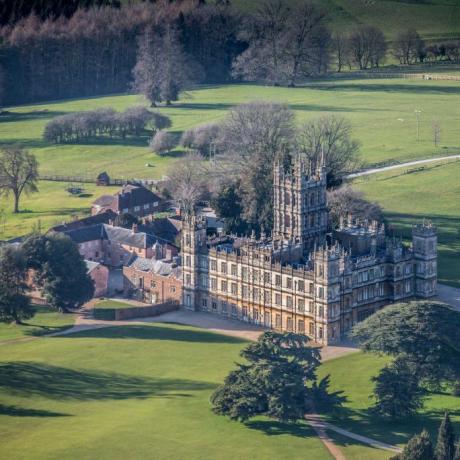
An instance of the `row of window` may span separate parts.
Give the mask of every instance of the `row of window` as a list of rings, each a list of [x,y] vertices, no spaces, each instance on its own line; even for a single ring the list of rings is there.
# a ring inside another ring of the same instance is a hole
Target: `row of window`
[[[142,207],[145,211],[146,210],[150,209],[150,207],[154,208],[159,206],[159,202],[158,201],[154,202],[153,202],[151,206],[150,203],[145,204],[141,207],[142,206],[134,206],[134,210],[135,212],[139,212],[141,209]],[[124,208],[123,210],[122,208],[122,213],[129,213],[129,208]]]

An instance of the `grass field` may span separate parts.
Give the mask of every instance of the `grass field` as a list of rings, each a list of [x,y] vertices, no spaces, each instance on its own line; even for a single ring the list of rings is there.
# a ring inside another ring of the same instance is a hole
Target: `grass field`
[[[460,3],[456,0],[409,1],[405,0],[315,0],[327,14],[332,30],[349,30],[355,26],[363,24],[375,25],[383,30],[388,39],[393,39],[401,29],[406,29],[412,27],[416,28],[425,39],[437,39],[456,38],[460,36]],[[256,0],[234,0],[234,4],[238,5],[242,11],[254,10],[260,3]],[[295,4],[299,0],[286,0],[291,4]]]
[[[90,203],[100,195],[114,193],[120,188],[116,187],[100,187],[90,184],[83,184],[84,192],[79,196],[75,196],[66,191],[68,183],[45,181],[39,181],[39,192],[21,198],[20,207],[21,212],[17,214],[12,214],[12,198],[0,197],[1,218],[0,223],[0,240],[16,237],[28,233],[35,227],[40,226],[44,231],[56,224],[89,214],[90,208]]]
[[[241,424],[213,414],[209,402],[210,394],[239,359],[237,355],[246,342],[235,338],[210,333],[196,328],[163,324],[146,324],[95,330],[54,338],[42,337],[26,342],[3,343],[0,359],[0,424],[3,434],[0,449],[0,457],[10,459],[64,459],[89,458],[110,459],[133,458],[190,459],[267,458],[325,460],[331,458],[309,426],[303,423],[291,426],[260,418]],[[429,400],[425,412],[418,417],[402,423],[381,423],[368,415],[372,385],[369,379],[386,360],[359,353],[324,363],[320,375],[331,374],[333,390],[343,390],[348,399],[345,408],[330,420],[344,427],[389,442],[401,444],[422,426],[435,430],[444,409],[448,407],[459,428],[460,399],[438,394]],[[349,460],[386,459],[391,455],[331,433]],[[1,337],[6,326],[0,325]]]
[[[352,122],[353,134],[361,143],[362,160],[365,165],[399,162],[460,152],[460,83],[452,81],[417,81],[393,79],[387,80],[370,79],[314,83],[302,88],[277,88],[258,85],[233,85],[200,87],[185,94],[179,102],[168,108],[158,109],[172,118],[172,131],[178,133],[202,123],[221,120],[233,105],[254,100],[269,100],[288,103],[295,112],[298,123],[326,114],[342,115]],[[149,151],[146,137],[124,139],[101,139],[88,144],[73,144],[57,145],[45,143],[41,136],[46,122],[59,114],[102,107],[112,107],[118,110],[144,102],[138,95],[117,95],[97,98],[63,101],[10,108],[0,118],[0,144],[18,143],[27,147],[38,157],[41,174],[84,174],[95,176],[103,170],[113,177],[130,178],[158,178],[167,172],[167,168],[182,155],[180,151],[168,156],[158,156]],[[64,190],[65,184],[41,182],[41,192],[23,200],[22,208],[31,211],[18,216],[6,215],[6,225],[0,225],[1,239],[25,234],[40,219],[44,228],[56,222],[84,212],[94,197],[78,198],[70,197]],[[432,141],[432,119],[438,120],[442,130],[440,144],[436,149]],[[415,108],[422,110],[420,126],[420,141],[416,142]],[[98,195],[107,192],[87,185],[87,195]],[[11,200],[1,199],[0,207],[10,211]]]
[[[427,166],[422,171],[404,174],[405,169],[399,169],[371,176],[355,181],[355,186],[364,192],[367,198],[380,203],[383,207],[387,218],[396,231],[405,238],[410,239],[411,229],[412,224],[425,218],[431,219],[438,226],[439,253],[438,274],[440,282],[460,287],[460,161],[444,164],[438,164]]]

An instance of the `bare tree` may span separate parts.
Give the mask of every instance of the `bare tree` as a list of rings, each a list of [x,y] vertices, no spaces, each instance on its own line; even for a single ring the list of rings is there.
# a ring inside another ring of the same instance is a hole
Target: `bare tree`
[[[335,54],[337,68],[337,72],[341,72],[343,66],[349,62],[349,55],[348,38],[344,34],[340,32],[336,32],[332,37],[332,44]]]
[[[305,154],[311,161],[317,162],[321,154],[324,154],[328,175],[328,182],[329,186],[341,183],[343,176],[355,169],[359,163],[359,142],[351,138],[351,124],[345,118],[338,116],[324,116],[307,123],[301,128],[297,139],[299,150]]]
[[[397,36],[395,41],[393,45],[393,53],[395,57],[399,60],[401,64],[410,64],[416,61],[419,55],[420,47],[422,41],[418,33],[415,29],[408,29],[400,32]]]
[[[378,67],[385,56],[387,45],[382,31],[376,27],[370,26],[363,26],[358,28],[350,35],[349,42],[350,55],[353,62],[362,70],[371,67]]]
[[[382,209],[378,203],[366,201],[363,193],[354,189],[348,185],[347,185],[327,191],[327,199],[332,227],[335,228],[339,223],[340,217],[344,217],[350,214],[357,218],[371,220],[377,220],[379,221],[383,219],[383,214]]]
[[[200,155],[195,153],[190,153],[179,161],[172,164],[168,172],[168,179],[166,188],[173,198],[184,212],[192,212],[196,206],[197,202],[207,195],[208,189],[208,170]]]
[[[162,130],[160,130],[153,136],[149,144],[152,151],[161,154],[163,154],[171,151],[177,144],[175,137],[172,133]]]
[[[227,167],[224,176],[227,180],[232,177],[238,182],[238,192],[241,198],[244,219],[256,228],[263,226],[271,229],[272,215],[272,204],[273,166],[275,158],[284,156],[288,153],[295,137],[294,122],[294,114],[286,105],[267,102],[255,102],[240,105],[231,110],[222,124],[219,145],[220,157]]]
[[[1,149],[0,160],[0,193],[8,196],[12,192],[14,199],[14,204],[13,213],[19,213],[19,202],[22,192],[29,193],[38,191],[37,185],[38,177],[38,165],[35,157],[22,148],[17,146],[6,146]]]
[[[438,121],[436,120],[434,120],[432,124],[432,128],[433,140],[435,147],[437,147],[440,141],[441,137],[441,127]]]
[[[210,157],[215,151],[212,150],[216,148],[217,141],[220,131],[220,126],[215,123],[205,123],[207,124],[200,125],[184,132],[181,138],[181,145],[186,148],[196,151],[205,157]]]

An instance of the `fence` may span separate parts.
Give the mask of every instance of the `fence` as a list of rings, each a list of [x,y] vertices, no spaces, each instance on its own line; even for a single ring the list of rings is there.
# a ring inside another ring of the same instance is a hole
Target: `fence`
[[[93,310],[94,318],[106,320],[123,320],[135,318],[150,317],[158,316],[165,313],[177,310],[179,309],[179,302],[175,301],[171,301],[160,304],[141,306],[135,306],[123,308],[96,308]]]
[[[96,184],[97,182],[96,178],[89,176],[76,176],[54,175],[45,175],[41,174],[40,177],[41,180],[53,181],[71,183],[87,183]],[[114,185],[137,184],[145,186],[155,186],[163,181],[164,179],[159,180],[149,179],[141,179],[131,178],[127,179],[121,178],[109,178],[109,185]]]

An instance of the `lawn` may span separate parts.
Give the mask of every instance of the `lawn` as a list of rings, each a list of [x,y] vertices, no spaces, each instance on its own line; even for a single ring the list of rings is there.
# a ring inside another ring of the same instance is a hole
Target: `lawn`
[[[72,327],[75,321],[75,314],[63,314],[58,312],[57,310],[47,306],[37,306],[35,316],[31,319],[24,322],[25,324],[18,325],[14,323],[8,324],[0,323],[0,342],[3,341],[43,335],[61,331],[70,327]]]
[[[130,308],[134,306],[133,304],[128,303],[119,301],[111,300],[101,300],[94,305],[94,308],[99,309],[113,309]]]
[[[420,81],[396,79],[371,79],[321,82],[313,82],[306,88],[279,88],[256,85],[228,85],[199,87],[183,95],[182,99],[171,107],[164,107],[157,109],[171,117],[173,125],[171,129],[178,134],[198,124],[221,120],[233,105],[256,100],[269,100],[288,103],[294,111],[299,124],[316,117],[329,114],[342,115],[351,121],[354,137],[360,141],[362,161],[366,165],[392,163],[460,152],[460,83],[452,81]],[[110,140],[105,138],[85,144],[48,145],[41,137],[46,122],[59,114],[102,107],[112,107],[118,110],[145,102],[139,95],[119,95],[104,97],[54,102],[10,108],[0,118],[0,145],[14,142],[24,145],[38,157],[41,174],[84,175],[95,176],[102,171],[106,171],[114,178],[160,178],[183,152],[179,150],[170,155],[158,156],[149,151],[146,137]],[[7,213],[6,225],[0,224],[0,240],[24,234],[40,221],[43,228],[87,211],[90,203],[98,194],[107,193],[106,189],[86,185],[86,198],[70,197],[64,190],[67,184],[40,182],[40,193],[23,198],[22,207],[29,211],[16,216]],[[441,144],[436,148],[432,141],[432,119],[437,119],[441,127]],[[415,141],[416,131],[415,109],[422,110],[420,125],[420,142]],[[9,211],[12,205],[11,200],[0,199],[0,207]]]
[[[53,338],[37,338],[30,342],[3,345],[0,361],[0,424],[2,431],[0,458],[17,459],[123,459],[127,458],[190,459],[269,459],[298,459],[325,460],[331,458],[312,430],[305,424],[290,426],[262,419],[244,425],[213,414],[209,402],[210,394],[233,367],[239,351],[246,342],[189,327],[153,325],[108,328]]]
[[[0,240],[7,239],[26,234],[34,228],[40,227],[44,232],[51,226],[89,214],[91,202],[95,200],[101,194],[112,194],[119,190],[119,187],[98,187],[92,184],[81,184],[84,189],[82,195],[74,196],[65,190],[71,184],[60,182],[40,181],[38,186],[40,192],[22,196],[20,203],[20,213],[15,215],[12,211],[12,198],[0,197]]]
[[[40,337],[28,342],[3,344],[0,360],[0,423],[3,435],[0,450],[0,458],[55,459],[97,458],[102,460],[123,458],[200,459],[252,458],[257,459],[330,459],[329,455],[309,426],[303,423],[291,426],[260,418],[241,424],[213,414],[209,402],[211,393],[239,359],[238,354],[247,341],[212,333],[197,328],[168,324],[146,324],[86,331],[61,337]],[[437,395],[430,398],[422,415],[401,423],[380,422],[368,415],[372,385],[370,377],[377,374],[386,359],[360,353],[326,362],[320,370],[321,377],[330,372],[332,390],[343,390],[348,400],[343,410],[329,419],[345,428],[391,443],[403,444],[415,432],[426,426],[434,433],[445,408],[449,408],[459,430],[460,399],[445,395]],[[389,458],[389,454],[331,433],[332,437],[343,450],[349,460],[370,459],[381,460]]]
[[[400,30],[404,30],[411,27],[416,28],[425,39],[437,39],[456,38],[460,36],[460,4],[455,0],[410,1],[404,0],[316,0],[323,10],[327,12],[331,28],[335,30],[343,30],[348,31],[355,26],[366,24],[377,26],[383,30],[388,39],[393,39]],[[259,2],[254,0],[234,0],[234,4],[238,5],[243,11],[255,9]],[[291,4],[295,4],[299,0],[286,0]]]
[[[324,363],[320,370],[320,376],[331,374],[331,390],[343,391],[348,400],[345,404],[343,410],[333,416],[327,417],[329,421],[336,424],[345,429],[388,443],[398,445],[404,445],[411,436],[425,428],[432,434],[432,440],[436,439],[436,433],[445,410],[448,410],[454,422],[456,432],[460,436],[460,398],[445,394],[431,394],[425,402],[425,408],[417,415],[401,421],[382,421],[371,415],[368,409],[374,403],[371,398],[373,387],[371,377],[376,376],[380,367],[384,365],[388,359],[370,354],[356,353],[329,361]],[[351,452],[357,449],[356,445],[345,444]],[[338,441],[343,443],[348,441],[342,437],[338,437]],[[355,458],[367,458],[359,456]],[[370,452],[375,450],[370,448]]]
[[[363,191],[368,199],[379,202],[383,206],[386,217],[397,233],[410,240],[412,223],[420,222],[425,218],[432,220],[438,227],[439,252],[438,275],[440,282],[460,287],[460,161],[444,164],[438,164],[427,166],[422,171],[403,174],[408,168],[402,168],[356,180],[354,186]]]

